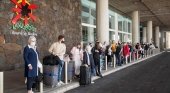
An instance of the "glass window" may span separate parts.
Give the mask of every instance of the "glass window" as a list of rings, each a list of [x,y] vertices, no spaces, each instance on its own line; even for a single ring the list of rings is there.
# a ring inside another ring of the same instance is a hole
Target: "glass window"
[[[118,16],[118,30],[120,31],[124,30],[122,29],[123,27],[122,17],[120,16]]]
[[[88,13],[89,13],[89,7],[87,6],[82,6],[82,11]]]
[[[109,28],[111,29],[115,29],[115,17],[111,15],[109,15]]]
[[[85,23],[89,25],[90,26],[86,26],[82,25],[82,37],[83,35],[82,39],[84,43],[93,42],[95,41],[97,37],[96,28],[95,29],[96,23],[96,5],[95,0],[81,0],[82,8],[82,14],[81,12],[82,16],[81,14],[82,18],[82,23]]]
[[[88,32],[87,27],[83,26],[82,31],[83,37],[83,41],[87,42],[88,40]]]
[[[128,34],[123,34],[123,42],[129,42],[129,39]]]
[[[121,42],[123,42],[122,35],[122,33],[118,33],[118,40]]]
[[[123,24],[123,31],[126,32],[126,21],[124,19]]]
[[[128,39],[129,41],[127,42],[132,42],[132,38],[131,35],[128,35]]]
[[[83,42],[87,43],[90,42],[94,42],[95,41],[97,37],[96,28],[89,27],[85,26],[82,27],[82,31],[83,39],[82,38]]]
[[[82,16],[82,23],[88,23],[86,24],[96,25],[96,4],[94,2],[86,0],[81,0],[82,6],[82,14],[81,12]]]
[[[128,32],[131,33],[131,24],[132,23],[128,22]]]
[[[109,40],[115,40],[116,36],[115,38],[115,32],[111,31],[109,31]]]

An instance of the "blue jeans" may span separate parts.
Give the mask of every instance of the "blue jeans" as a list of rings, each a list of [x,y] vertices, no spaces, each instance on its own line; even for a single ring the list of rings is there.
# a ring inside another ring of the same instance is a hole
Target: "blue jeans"
[[[64,63],[64,61],[62,59],[60,64],[59,62],[58,71],[58,81],[61,81],[61,76]]]
[[[115,54],[116,58],[116,64],[120,66],[121,65],[121,61],[120,54]]]
[[[91,72],[92,76],[96,76],[96,69],[92,67],[91,70]]]

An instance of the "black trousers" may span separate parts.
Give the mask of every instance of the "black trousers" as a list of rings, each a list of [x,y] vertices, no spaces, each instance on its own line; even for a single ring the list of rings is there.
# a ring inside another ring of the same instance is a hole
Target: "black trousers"
[[[33,87],[34,83],[36,83],[35,79],[36,81],[36,77],[27,77],[27,90],[31,90]]]

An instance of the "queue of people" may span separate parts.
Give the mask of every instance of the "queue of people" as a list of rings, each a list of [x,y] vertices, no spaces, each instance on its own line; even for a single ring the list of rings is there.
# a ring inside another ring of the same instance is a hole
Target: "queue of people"
[[[105,42],[102,44],[101,42],[97,41],[96,41],[93,47],[92,43],[88,43],[85,47],[85,49],[82,49],[81,44],[79,43],[74,46],[73,47],[70,52],[71,56],[72,54],[71,58],[74,62],[74,73],[76,78],[80,78],[80,69],[81,65],[85,64],[89,67],[91,71],[90,72],[92,76],[98,76],[102,78],[103,78],[102,74],[101,73],[101,63],[102,63],[101,59],[103,59],[103,56],[107,56],[108,60],[108,64],[113,65],[113,56],[115,56],[117,65],[120,66],[123,64],[124,64],[125,60],[129,59],[130,53],[137,51],[139,55],[134,57],[143,57],[144,54],[147,55],[147,51],[150,49],[154,49],[155,48],[153,44],[146,44],[148,43],[143,44],[137,43],[133,48],[132,44],[126,42],[122,43],[121,42],[115,43],[117,42],[112,41],[112,43],[108,44]],[[35,84],[35,80],[38,75],[38,68],[41,68],[42,66],[41,62],[39,60],[39,55],[38,51],[36,47],[36,39],[34,36],[30,36],[28,41],[28,45],[24,48],[24,53],[23,53],[25,64],[25,74],[27,86],[28,93],[33,93],[32,88],[34,82]],[[58,82],[57,86],[63,85],[64,84],[62,81],[62,74],[64,62],[64,54],[66,54],[66,46],[64,43],[65,40],[63,35],[59,35],[58,37],[58,41],[53,43],[50,47],[48,51],[53,55],[56,56],[58,56],[59,60],[56,61],[60,61],[58,63],[58,75],[57,80],[58,78]],[[94,83],[93,80],[92,83]]]

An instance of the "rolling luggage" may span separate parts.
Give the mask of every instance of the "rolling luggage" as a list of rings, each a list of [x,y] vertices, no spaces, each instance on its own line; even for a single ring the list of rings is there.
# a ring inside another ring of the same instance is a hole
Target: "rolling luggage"
[[[45,65],[43,66],[44,70],[43,68],[44,76],[43,83],[48,86],[55,87],[57,85],[58,81],[58,66],[56,65],[52,66],[48,65]]]
[[[73,77],[75,74],[75,70],[74,66],[75,62],[73,61],[69,61],[67,65],[67,77],[68,81],[70,81],[71,82],[73,78]],[[62,81],[65,81],[65,64],[64,62],[62,73]]]
[[[80,85],[87,85],[91,84],[91,71],[90,67],[86,66],[88,65],[84,65],[80,67],[80,82],[79,80]]]

